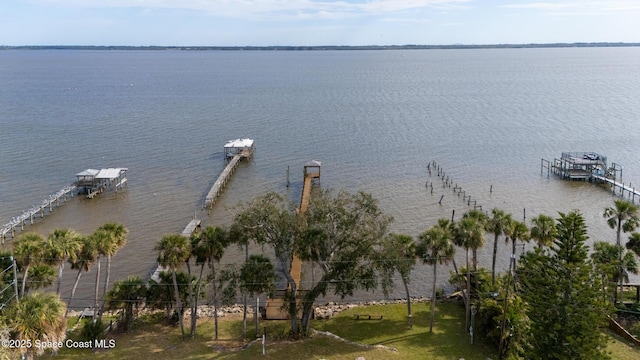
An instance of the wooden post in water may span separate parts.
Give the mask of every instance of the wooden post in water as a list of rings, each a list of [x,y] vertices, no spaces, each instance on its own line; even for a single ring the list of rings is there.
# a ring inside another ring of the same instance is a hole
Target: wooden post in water
[[[441,205],[441,201],[443,200],[444,195],[442,195],[438,203],[440,204],[438,205]]]

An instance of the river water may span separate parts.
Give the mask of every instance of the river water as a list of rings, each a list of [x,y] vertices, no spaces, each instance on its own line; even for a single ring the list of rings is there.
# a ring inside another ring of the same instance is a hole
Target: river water
[[[113,281],[131,274],[146,276],[155,266],[155,245],[164,233],[178,233],[195,214],[206,225],[229,225],[235,205],[267,191],[277,191],[298,202],[301,192],[303,164],[310,159],[322,161],[322,187],[373,193],[384,212],[394,217],[393,231],[415,236],[455,210],[458,215],[478,204],[486,211],[498,206],[519,218],[579,209],[585,214],[591,240],[615,240],[615,232],[607,227],[601,213],[614,199],[610,193],[587,182],[565,182],[541,173],[541,158],[552,160],[565,151],[594,151],[623,166],[623,182],[640,182],[640,48],[581,48],[359,51],[100,51],[50,50],[0,51],[0,220],[2,224],[75,180],[75,174],[88,168],[127,167],[129,182],[124,192],[108,192],[93,199],[75,198],[27,229],[46,235],[55,228],[69,227],[87,235],[107,221],[121,222],[129,229],[128,244],[113,258]],[[258,146],[253,160],[241,163],[212,212],[200,210],[207,192],[224,167],[223,146],[229,139],[252,137]],[[426,170],[433,159],[473,199],[470,205]],[[416,295],[429,295],[432,270],[419,264],[411,275],[411,291]],[[83,275],[78,306],[90,303],[93,274]],[[490,267],[491,246],[479,252],[481,266]],[[507,268],[509,248],[501,243],[499,267]],[[244,256],[231,248],[223,262],[235,263]],[[75,274],[66,271],[63,295],[68,293]],[[358,294],[352,301],[382,297],[381,292]],[[450,268],[442,267],[439,282],[443,284]],[[290,168],[291,187],[286,186],[286,167]],[[436,180],[433,193],[424,184]],[[464,261],[464,252],[457,252],[458,262]]]

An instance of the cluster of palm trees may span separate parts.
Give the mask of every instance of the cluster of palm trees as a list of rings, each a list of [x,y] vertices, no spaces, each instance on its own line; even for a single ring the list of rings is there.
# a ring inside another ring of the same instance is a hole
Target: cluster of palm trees
[[[508,298],[516,267],[516,251],[518,242],[535,241],[535,251],[541,251],[546,247],[552,246],[557,236],[556,221],[550,216],[541,214],[531,220],[531,228],[523,222],[513,219],[512,215],[494,207],[490,214],[474,209],[465,213],[459,221],[439,219],[435,225],[420,234],[417,242],[396,240],[395,247],[403,250],[401,257],[405,258],[405,264],[410,264],[409,271],[397,268],[406,287],[409,272],[414,263],[412,258],[416,257],[426,264],[433,266],[433,282],[432,299],[436,297],[436,283],[437,265],[452,261],[457,275],[458,268],[454,260],[455,247],[465,250],[465,276],[466,284],[463,291],[466,308],[466,329],[470,327],[471,293],[479,290],[478,280],[479,276],[474,276],[476,283],[473,288],[471,283],[472,275],[478,272],[477,251],[485,245],[487,234],[493,234],[493,251],[491,273],[491,292],[498,291],[496,284],[496,260],[500,238],[511,245],[510,263],[507,272],[507,283],[501,287]],[[606,208],[603,215],[611,228],[616,230],[616,245],[605,242],[596,242],[591,257],[604,278],[603,291],[609,282],[617,283],[622,299],[622,283],[629,280],[629,273],[638,273],[638,267],[634,254],[625,250],[621,242],[621,233],[632,232],[625,247],[640,257],[640,233],[633,232],[640,224],[639,211],[637,206],[625,200],[614,200],[614,206]],[[435,302],[431,301],[430,332],[433,325]],[[614,291],[614,303],[617,298],[617,291]],[[386,254],[394,254],[387,249]],[[402,236],[395,235],[399,240]]]
[[[178,270],[183,266],[187,267],[187,277],[189,284],[192,278],[190,261],[194,259],[196,265],[200,265],[199,276],[195,286],[188,285],[188,296],[191,309],[191,321],[190,334],[191,338],[195,338],[198,301],[200,296],[203,282],[204,267],[207,266],[209,270],[209,280],[213,294],[215,325],[215,338],[218,339],[218,324],[217,311],[219,297],[217,293],[219,287],[216,283],[218,279],[216,270],[230,242],[225,228],[207,226],[201,232],[188,237],[177,234],[168,234],[163,236],[156,246],[158,253],[158,262],[160,266],[170,270],[172,278],[175,301],[176,306],[175,311],[178,317],[183,339],[186,338],[182,316],[183,306],[177,279]]]
[[[463,290],[466,307],[466,327],[468,328],[470,319],[472,286],[471,282],[472,274],[478,271],[477,251],[485,245],[487,234],[494,234],[491,279],[491,288],[495,288],[496,278],[495,267],[499,241],[500,237],[504,237],[505,242],[511,243],[511,254],[508,272],[512,273],[516,266],[516,244],[520,241],[528,241],[533,238],[540,247],[549,245],[555,235],[554,221],[550,216],[540,215],[532,220],[533,225],[531,230],[522,222],[513,219],[512,215],[496,208],[491,211],[491,216],[479,210],[475,209],[466,212],[459,221],[444,219],[439,219],[435,225],[420,234],[415,254],[423,263],[434,266],[434,276],[432,298],[435,300],[437,264],[453,262],[456,274],[459,270],[453,256],[457,247],[465,250],[465,256],[466,284]],[[431,301],[431,330],[433,325],[435,302]],[[478,276],[474,276],[476,283],[474,289],[478,289]]]
[[[66,307],[70,308],[82,273],[88,271],[95,266],[96,270],[94,310],[104,306],[104,298],[110,283],[111,258],[125,245],[128,231],[122,224],[110,222],[101,226],[89,235],[82,235],[71,229],[66,228],[54,229],[46,238],[34,232],[23,233],[16,239],[13,245],[13,256],[17,264],[21,278],[19,278],[20,288],[17,299],[25,298],[31,289],[36,289],[52,285],[55,271],[57,267],[56,295],[60,295],[63,270],[67,261],[71,268],[78,271]],[[106,257],[107,268],[101,296],[99,286],[101,280],[100,275],[101,257]],[[100,316],[101,312],[96,311],[96,315]]]
[[[44,352],[44,348],[35,346],[35,341],[45,342],[56,345],[50,350],[57,350],[56,346],[66,338],[66,313],[73,299],[81,274],[95,265],[99,270],[101,256],[107,257],[107,272],[101,299],[99,291],[100,271],[96,272],[95,309],[105,304],[105,296],[109,283],[111,258],[126,242],[127,229],[116,223],[106,223],[98,228],[94,233],[84,236],[70,229],[62,228],[53,230],[46,238],[34,232],[23,233],[13,242],[13,252],[0,254],[0,258],[5,259],[11,258],[15,272],[10,276],[3,276],[2,281],[12,283],[17,290],[8,303],[0,309],[2,324],[9,329],[14,340],[22,341],[32,346],[25,346],[16,351],[29,358]],[[66,262],[70,263],[71,267],[78,270],[74,285],[66,305],[60,298],[60,294],[63,270]],[[35,290],[53,285],[57,268],[57,279],[54,293],[33,292]],[[98,316],[102,315],[102,310],[93,312]],[[0,352],[13,351],[9,349],[1,349]]]

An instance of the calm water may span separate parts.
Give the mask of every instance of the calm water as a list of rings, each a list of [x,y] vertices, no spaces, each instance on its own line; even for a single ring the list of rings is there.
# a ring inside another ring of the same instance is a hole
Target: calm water
[[[614,201],[610,194],[587,183],[570,183],[540,175],[540,159],[559,157],[562,151],[595,151],[624,166],[623,181],[640,182],[640,48],[570,48],[463,50],[263,52],[96,51],[0,51],[0,223],[4,223],[76,179],[73,175],[87,168],[129,167],[129,189],[92,199],[76,198],[28,229],[46,235],[54,228],[69,227],[88,234],[107,221],[122,222],[130,231],[127,245],[114,258],[113,280],[132,273],[144,276],[155,267],[154,245],[165,233],[177,233],[196,214],[207,225],[227,225],[232,217],[232,206],[267,191],[278,191],[298,201],[301,189],[303,164],[310,159],[322,160],[322,187],[372,192],[385,212],[396,218],[392,230],[416,236],[439,218],[463,213],[471,207],[448,188],[434,187],[433,195],[424,186],[429,177],[425,165],[433,160],[486,211],[497,206],[521,218],[525,208],[528,220],[540,213],[552,214],[577,208],[585,213],[592,240],[613,240],[616,234],[606,226],[601,214]],[[258,146],[254,159],[240,166],[211,214],[200,210],[204,197],[223,168],[222,147],[229,138],[252,137]],[[431,271],[419,265],[412,275],[412,291],[420,296],[430,291]],[[480,254],[481,265],[490,267],[491,251],[488,245]],[[83,297],[90,297],[91,273],[83,276]],[[508,265],[508,247],[501,243],[500,267]],[[292,187],[286,189],[286,166],[291,168]],[[233,250],[224,261],[234,262],[240,257]],[[354,301],[382,295],[359,294]],[[64,280],[70,284],[74,274],[68,272]],[[448,270],[443,268],[439,276],[446,279]]]

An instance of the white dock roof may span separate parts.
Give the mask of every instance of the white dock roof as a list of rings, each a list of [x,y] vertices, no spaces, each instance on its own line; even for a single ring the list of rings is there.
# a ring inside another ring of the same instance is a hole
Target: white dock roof
[[[114,179],[119,177],[121,172],[129,170],[126,168],[108,168],[106,169],[101,169],[95,177],[97,179]]]
[[[241,148],[252,147],[255,140],[246,138],[247,139],[241,139],[229,140],[224,146],[224,148]]]
[[[92,177],[98,174],[100,170],[92,169],[88,169],[86,170],[76,174],[76,176],[92,176]]]

